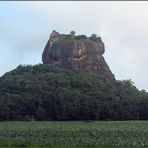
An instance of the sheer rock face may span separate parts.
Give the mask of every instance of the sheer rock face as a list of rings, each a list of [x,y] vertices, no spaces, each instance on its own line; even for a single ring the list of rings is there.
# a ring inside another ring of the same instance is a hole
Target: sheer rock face
[[[42,55],[42,60],[44,64],[55,64],[67,69],[79,69],[83,70],[99,75],[103,75],[109,79],[113,81],[115,81],[115,78],[108,66],[103,56],[102,56],[105,51],[104,44],[101,40],[101,42],[95,42],[88,39],[83,39],[77,40],[73,38],[69,38],[70,35],[64,35],[60,34],[57,32],[53,31],[50,36],[50,38],[47,43],[45,47],[44,51]]]

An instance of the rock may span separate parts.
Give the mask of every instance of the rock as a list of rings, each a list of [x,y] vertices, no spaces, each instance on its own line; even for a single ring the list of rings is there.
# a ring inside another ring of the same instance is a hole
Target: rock
[[[85,70],[85,71],[99,75],[103,75],[109,79],[110,80],[115,81],[115,78],[105,60],[103,56],[103,55],[105,51],[104,43],[101,41],[94,41],[89,38],[83,39],[77,39],[74,37],[70,35],[61,34],[57,33],[59,32],[53,31],[50,36],[50,38],[47,43],[45,47],[44,51],[42,55],[42,60],[44,64],[55,64],[63,68],[70,69],[78,69]]]

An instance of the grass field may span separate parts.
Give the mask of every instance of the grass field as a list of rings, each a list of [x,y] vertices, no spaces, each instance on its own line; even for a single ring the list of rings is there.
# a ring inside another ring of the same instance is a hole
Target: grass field
[[[87,123],[85,122],[78,121],[76,122],[0,122],[0,147],[26,147],[26,146],[31,147],[56,147],[62,146],[67,147],[73,147],[77,146],[82,147],[90,146],[91,147],[95,146],[100,147],[111,147],[115,146],[120,147],[131,147],[148,146],[148,121],[100,121]]]

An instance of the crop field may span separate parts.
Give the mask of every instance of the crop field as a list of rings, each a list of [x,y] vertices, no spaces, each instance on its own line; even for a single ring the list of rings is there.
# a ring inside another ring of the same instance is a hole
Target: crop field
[[[54,121],[48,122],[38,122],[34,121],[32,122],[0,122],[0,147],[61,147],[90,147],[127,147],[131,147],[148,146],[148,121],[100,121],[90,122],[76,121],[52,122]]]

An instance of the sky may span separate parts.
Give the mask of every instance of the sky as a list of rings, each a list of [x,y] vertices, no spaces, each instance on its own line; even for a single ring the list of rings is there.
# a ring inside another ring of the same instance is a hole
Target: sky
[[[134,82],[136,87],[141,90],[142,89],[148,91],[148,80],[147,78],[148,70],[147,66],[148,62],[148,2],[146,1],[72,1],[19,1],[5,1],[1,1],[0,4],[0,76],[22,64],[30,64],[34,65],[42,62],[41,56],[47,41],[48,41],[50,33],[54,30],[58,31],[60,33],[70,33],[70,31],[75,30],[76,34],[85,34],[89,36],[94,33],[101,37],[105,45],[105,52],[104,57],[110,68],[117,80],[125,80],[130,79]]]

